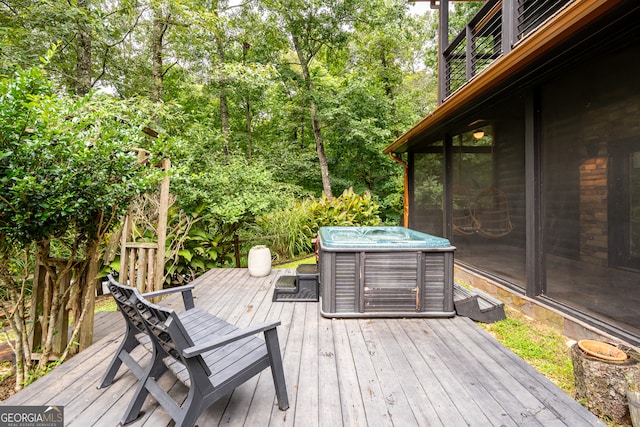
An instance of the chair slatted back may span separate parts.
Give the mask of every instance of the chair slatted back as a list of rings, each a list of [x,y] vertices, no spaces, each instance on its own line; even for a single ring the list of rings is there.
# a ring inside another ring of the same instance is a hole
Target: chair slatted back
[[[159,306],[152,303],[145,299],[136,289],[134,292],[133,300],[137,311],[144,321],[147,329],[154,339],[155,342],[170,356],[179,362],[188,366],[187,362],[182,356],[179,349],[185,349],[195,345],[174,310]],[[212,374],[201,356],[196,356],[195,360],[204,370],[208,376]]]
[[[135,308],[134,304],[131,300],[131,298],[134,293],[134,288],[123,285],[116,281],[110,273],[108,279],[109,283],[108,287],[119,309],[124,315],[125,319],[130,326],[136,330],[146,333],[146,328],[143,321]]]

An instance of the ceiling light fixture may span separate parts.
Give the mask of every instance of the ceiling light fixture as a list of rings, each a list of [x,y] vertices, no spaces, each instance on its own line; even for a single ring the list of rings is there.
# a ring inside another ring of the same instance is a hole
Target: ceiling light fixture
[[[484,133],[483,129],[476,129],[473,133],[473,137],[476,139],[480,139],[484,137],[485,133]]]

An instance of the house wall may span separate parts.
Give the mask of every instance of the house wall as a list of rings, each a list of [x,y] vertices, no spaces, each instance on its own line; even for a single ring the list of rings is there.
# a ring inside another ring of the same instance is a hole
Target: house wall
[[[639,117],[640,93],[637,76],[639,65],[640,51],[636,45],[618,52],[599,57],[597,61],[588,58],[542,87],[542,136],[545,179],[545,202],[549,248],[551,253],[605,266],[609,265],[609,157],[609,145],[617,141],[640,136],[640,122]]]
[[[487,183],[486,176],[491,176],[491,185],[502,189],[508,196],[513,230],[503,236],[490,238],[477,234],[447,236],[457,248],[456,280],[478,287],[531,316],[556,326],[568,336],[578,339],[600,333],[604,337],[618,336],[630,343],[640,344],[640,193],[640,28],[635,32],[628,32],[616,42],[573,53],[577,58],[531,82],[529,87],[506,93],[490,105],[474,110],[446,130],[454,139],[470,131],[468,124],[481,120],[492,123],[491,163],[479,159],[487,154],[478,152],[452,157],[451,169],[462,168],[453,174],[452,199],[456,200],[457,184],[463,184],[475,194]],[[430,173],[414,174],[416,188]],[[525,176],[525,165],[536,164],[532,176]],[[526,138],[534,141],[535,150],[528,150]],[[528,239],[539,240],[539,244],[532,244]],[[482,183],[476,188],[472,188],[475,181]],[[538,219],[541,226],[531,227]],[[533,153],[533,158],[526,158],[526,153]]]

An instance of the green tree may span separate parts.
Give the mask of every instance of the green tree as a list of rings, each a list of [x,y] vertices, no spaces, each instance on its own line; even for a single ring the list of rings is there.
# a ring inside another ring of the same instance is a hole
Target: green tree
[[[51,46],[58,46],[56,55],[49,63],[50,75],[70,93],[85,95],[92,89],[99,87],[117,87],[119,74],[113,71],[120,65],[115,62],[120,56],[119,52],[127,47],[126,42],[138,24],[143,11],[136,0],[116,0],[107,2],[102,0],[71,0],[66,2],[38,0],[7,0],[0,3],[0,47],[0,69],[10,74],[14,65],[18,65],[24,69],[38,65],[40,60]]]
[[[346,42],[349,25],[353,19],[353,12],[354,2],[348,2],[340,0],[308,1],[294,1],[264,0],[263,2],[271,12],[277,15],[281,19],[286,33],[290,39],[297,61],[297,66],[301,75],[299,90],[304,91],[304,104],[308,107],[321,174],[324,195],[332,198],[332,191],[329,170],[322,131],[321,114],[318,110],[317,98],[319,97],[311,71],[312,62],[325,50],[336,51]]]
[[[146,171],[137,164],[135,149],[146,145],[141,126],[149,117],[138,102],[118,102],[106,97],[88,96],[77,100],[56,94],[42,67],[24,71],[18,69],[13,76],[0,78],[0,235],[2,266],[1,285],[15,290],[15,295],[25,295],[24,289],[18,289],[8,267],[14,247],[27,247],[32,243],[36,243],[36,257],[52,279],[54,292],[51,298],[52,307],[48,329],[44,333],[39,370],[43,371],[48,361],[55,332],[54,325],[64,296],[59,287],[64,275],[80,262],[80,273],[69,290],[74,306],[72,344],[78,336],[82,346],[90,344],[93,325],[93,306],[100,245],[134,196],[147,188]],[[22,342],[21,353],[17,360],[24,366],[30,355]],[[67,260],[61,268],[54,265],[51,255],[64,256]],[[54,240],[59,252],[52,254]]]
[[[470,20],[485,3],[481,1],[476,1],[474,2],[465,2],[455,3],[449,17],[449,35],[451,39],[456,36],[462,31],[463,31],[466,25]]]

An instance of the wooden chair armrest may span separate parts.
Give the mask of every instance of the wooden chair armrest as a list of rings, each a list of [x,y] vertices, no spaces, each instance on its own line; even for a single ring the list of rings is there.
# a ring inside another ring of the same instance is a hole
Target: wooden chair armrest
[[[194,288],[194,285],[189,284],[183,286],[160,290],[161,291],[155,291],[142,294],[142,296],[146,299],[154,297],[159,296],[165,295],[173,293],[181,292],[185,308],[186,310],[194,308],[194,304],[192,292]]]
[[[281,321],[274,321],[272,322],[263,323],[237,330],[225,335],[214,338],[185,349],[182,351],[183,357],[190,358],[199,355],[203,353],[228,344],[243,338],[262,332],[274,329],[281,324]]]

